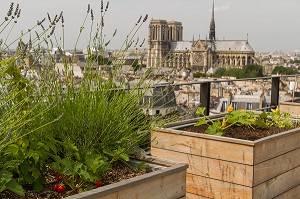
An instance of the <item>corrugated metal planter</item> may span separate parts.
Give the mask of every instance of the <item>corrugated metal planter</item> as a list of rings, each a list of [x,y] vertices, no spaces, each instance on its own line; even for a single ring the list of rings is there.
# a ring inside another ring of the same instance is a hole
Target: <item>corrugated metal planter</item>
[[[186,174],[187,164],[177,164],[155,158],[149,157],[144,157],[143,160],[156,170],[152,172],[116,183],[112,184],[68,197],[65,199],[178,199],[185,198],[186,192]]]
[[[173,161],[189,163],[189,167],[187,173],[187,198],[206,198],[227,199],[238,198],[243,199],[296,198],[300,198],[300,128],[291,130],[254,141],[248,141],[225,137],[214,136],[178,130],[178,126],[171,127],[152,132],[151,155],[156,157],[168,159]],[[192,120],[185,122],[191,124]]]

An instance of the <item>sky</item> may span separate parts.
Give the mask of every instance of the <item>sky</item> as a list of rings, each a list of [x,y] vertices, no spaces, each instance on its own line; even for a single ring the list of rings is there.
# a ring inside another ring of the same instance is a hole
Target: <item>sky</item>
[[[300,0],[215,0],[215,12],[216,34],[217,39],[236,40],[246,40],[248,35],[248,39],[254,50],[258,52],[275,51],[291,52],[296,50],[300,50]],[[148,25],[151,19],[159,19],[179,21],[183,23],[183,39],[186,41],[191,41],[193,37],[204,39],[208,35],[211,16],[212,0],[110,0],[109,8],[105,18],[104,34],[106,35],[105,40],[109,39],[116,28],[118,30],[116,35],[110,43],[108,47],[111,49],[119,49],[127,35],[134,26],[140,16],[147,14],[149,15],[147,22],[139,29],[137,35],[140,39],[147,38],[148,30]],[[100,11],[100,0],[14,0],[15,4],[19,3],[22,10],[20,19],[9,36],[7,41],[11,41],[19,36],[22,30],[26,30],[36,24],[37,20],[47,17],[47,11],[52,16],[63,11],[65,22],[65,49],[74,49],[81,25],[85,17],[87,9],[87,5],[90,4],[95,16],[95,20],[99,21]],[[89,39],[90,18],[88,18],[82,34],[79,40],[77,48],[83,49],[87,46]],[[0,0],[0,24],[2,23],[12,0]],[[0,39],[5,40],[7,32],[0,33]],[[57,37],[61,37],[61,29],[57,28],[56,33]],[[146,49],[147,44],[143,45]]]

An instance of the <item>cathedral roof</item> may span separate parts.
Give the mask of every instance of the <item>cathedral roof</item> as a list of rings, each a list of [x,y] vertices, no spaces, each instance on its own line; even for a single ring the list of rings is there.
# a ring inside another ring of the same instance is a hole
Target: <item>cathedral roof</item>
[[[170,42],[170,50],[173,51],[182,51],[191,50],[192,46],[192,42],[190,41],[178,41],[176,42]]]
[[[253,48],[251,46],[247,40],[216,40],[215,46],[217,51],[222,52],[228,52],[232,51],[233,52],[254,52]],[[175,42],[170,42],[170,51],[184,51],[191,50],[193,42],[191,41],[173,41]],[[212,43],[209,41],[207,41],[208,46],[211,47],[212,47]],[[207,42],[205,40],[201,40],[202,44],[203,43]]]
[[[216,43],[216,47],[217,51],[231,51],[248,52],[254,52],[254,51],[251,46],[247,40],[217,40]]]

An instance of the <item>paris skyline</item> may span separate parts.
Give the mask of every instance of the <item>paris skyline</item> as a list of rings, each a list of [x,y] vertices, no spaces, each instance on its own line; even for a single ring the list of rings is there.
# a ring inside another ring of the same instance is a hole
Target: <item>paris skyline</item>
[[[246,40],[248,34],[248,39],[255,51],[278,51],[291,52],[296,50],[300,50],[300,28],[299,23],[300,13],[297,11],[300,6],[300,1],[294,0],[266,0],[262,1],[256,0],[251,1],[239,0],[215,0],[215,10],[216,38],[220,40],[224,39],[229,40]],[[184,30],[183,35],[183,40],[192,40],[193,36],[197,38],[205,39],[208,35],[211,16],[212,0],[191,0],[187,1],[173,0],[166,0],[162,1],[156,0],[151,1],[141,0],[111,0],[108,12],[105,17],[105,24],[104,31],[108,38],[113,34],[114,30],[118,29],[117,34],[110,44],[109,49],[119,49],[127,35],[136,22],[140,15],[149,14],[148,20],[140,29],[138,35],[140,39],[147,38],[147,29],[149,21],[153,19],[173,20],[182,22]],[[35,0],[26,0],[28,1],[14,0],[15,4],[19,3],[22,10],[21,17],[9,39],[16,37],[20,34],[21,30],[26,30],[34,25],[36,21],[47,16],[47,11],[52,16],[63,11],[65,20],[65,33],[66,37],[65,42],[66,48],[73,49],[81,25],[85,16],[88,3],[93,9],[95,14],[95,18],[99,17],[100,9],[100,0],[45,0],[41,1]],[[78,43],[78,48],[85,48],[88,42],[89,26],[89,21],[87,21],[85,29]],[[1,11],[0,15],[1,21],[5,17],[11,1],[7,0],[2,0],[0,3]]]

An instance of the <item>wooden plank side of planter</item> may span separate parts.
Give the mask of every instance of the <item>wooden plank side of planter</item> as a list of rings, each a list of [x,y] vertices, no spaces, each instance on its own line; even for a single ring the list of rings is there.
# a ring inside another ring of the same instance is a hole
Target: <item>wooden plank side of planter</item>
[[[108,185],[102,187],[68,197],[68,199],[137,199],[141,198],[154,199],[160,198],[169,199],[178,199],[186,196],[186,174],[187,164],[175,164],[174,166],[168,167],[139,176]]]
[[[210,198],[209,198],[197,195],[190,193],[187,192],[186,195],[186,199],[212,199]]]
[[[194,175],[190,174],[187,174],[187,186],[186,191],[195,195],[199,195],[202,197],[204,197],[218,199],[222,198],[223,199],[232,199],[236,198],[245,199],[252,199],[252,189],[253,188],[244,186],[226,182],[212,179]]]
[[[253,182],[253,166],[247,165],[231,162],[215,159],[198,156],[179,152],[171,151],[164,149],[160,149],[153,147],[151,149],[151,155],[170,160],[177,162],[186,163],[190,166],[187,171],[188,173],[211,178],[224,181],[247,186],[251,187]]]
[[[96,199],[133,199],[146,198],[153,199],[160,198],[169,199],[180,198],[184,196],[185,196],[185,187],[181,185],[183,185],[186,178],[185,177],[186,173],[184,172],[179,172],[181,173],[176,173],[169,176],[167,176],[156,179],[151,180],[146,183],[142,183],[138,185],[134,186],[130,188],[120,190],[116,193],[113,193],[104,197],[100,197]],[[177,193],[175,190],[180,190],[181,193]],[[180,195],[180,197],[177,196]]]
[[[282,155],[278,156],[274,158],[261,163],[254,166],[254,176],[253,185],[255,186],[269,180],[286,172],[290,170],[299,166],[300,166],[300,148],[297,149]]]
[[[157,148],[186,153],[207,157],[228,161],[250,165],[253,165],[253,147],[248,145],[238,144],[236,143],[224,142],[217,140],[204,139],[200,137],[192,137],[184,135],[169,133],[167,132],[155,131],[152,132],[152,136],[151,146]]]
[[[279,106],[280,107],[280,111],[285,112],[287,112],[291,114],[291,115],[296,117],[298,118],[300,118],[296,116],[300,116],[300,103],[290,102],[281,102]]]
[[[274,198],[275,199],[299,199],[300,197],[300,185],[296,187],[295,187],[280,195]]]
[[[291,130],[284,133],[278,134],[261,139],[254,142],[255,143],[254,148],[254,165],[255,165],[268,160],[286,153],[299,148],[300,146],[300,130],[298,129],[293,129],[295,130]]]
[[[273,198],[289,190],[298,185],[300,185],[300,166],[289,171],[263,183],[253,188],[253,194],[254,198]]]

